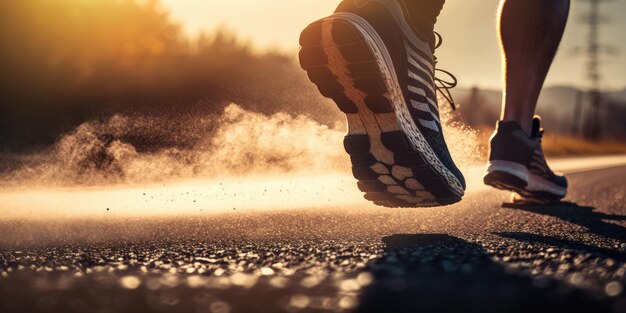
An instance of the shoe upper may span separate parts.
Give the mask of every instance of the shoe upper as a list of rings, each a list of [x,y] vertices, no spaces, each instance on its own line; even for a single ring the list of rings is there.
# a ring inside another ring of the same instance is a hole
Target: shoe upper
[[[490,139],[490,148],[489,161],[506,161],[521,164],[527,167],[531,163],[534,154],[537,149],[540,149],[540,141],[531,139],[517,122],[510,121],[498,121],[494,133]]]
[[[533,126],[531,138],[534,140],[539,142],[533,152],[532,158],[528,166],[529,172],[542,177],[558,185],[563,187],[567,187],[568,183],[566,177],[561,174],[554,173],[549,167],[546,161],[543,151],[541,142],[543,137],[544,131],[541,127],[541,119],[539,116],[535,116],[533,120]]]
[[[498,121],[496,129],[490,140],[490,161],[506,161],[524,165],[528,170],[531,173],[544,178],[551,182],[563,187],[567,187],[567,179],[562,175],[554,173],[549,167],[546,162],[542,147],[542,139],[544,131],[541,127],[541,120],[539,116],[535,116],[533,120],[533,128],[530,138],[517,122],[509,121]]]
[[[406,103],[413,120],[439,159],[457,178],[465,189],[465,183],[463,176],[453,161],[448,150],[442,130],[435,81],[435,58],[430,44],[419,36],[407,21],[408,13],[403,5],[395,0],[344,0],[335,12],[346,12],[355,14],[366,20],[376,31],[383,41],[391,57],[396,74]]]

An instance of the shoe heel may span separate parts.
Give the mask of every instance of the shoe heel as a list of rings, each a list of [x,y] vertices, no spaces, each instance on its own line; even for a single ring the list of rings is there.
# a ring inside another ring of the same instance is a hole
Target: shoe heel
[[[528,170],[521,164],[505,161],[499,161],[491,161],[484,178],[484,183],[498,189],[514,191],[522,190],[528,186],[529,180]]]
[[[358,108],[348,95],[356,93],[362,94],[365,105],[374,113],[386,113],[393,112],[393,105],[386,96],[388,91],[375,56],[363,34],[353,22],[339,17],[332,16],[312,23],[301,32],[299,59],[301,67],[306,71],[310,80],[315,83],[323,96],[333,99],[341,111],[348,114],[358,113]]]

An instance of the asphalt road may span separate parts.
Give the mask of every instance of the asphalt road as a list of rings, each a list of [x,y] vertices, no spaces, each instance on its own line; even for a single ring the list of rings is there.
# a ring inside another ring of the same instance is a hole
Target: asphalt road
[[[0,312],[286,312],[562,312],[626,312],[626,166],[579,172],[569,175],[571,187],[567,202],[549,206],[519,206],[508,204],[508,193],[482,188],[474,190],[459,204],[443,208],[421,209],[390,209],[339,207],[221,213],[203,217],[128,218],[102,221],[87,219],[48,221],[24,220],[0,220]]]

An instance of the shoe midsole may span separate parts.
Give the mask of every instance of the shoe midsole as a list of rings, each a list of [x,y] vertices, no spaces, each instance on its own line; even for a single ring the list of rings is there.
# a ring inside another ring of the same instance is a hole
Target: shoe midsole
[[[497,172],[503,172],[514,176],[526,182],[527,186],[523,190],[530,192],[546,192],[560,196],[565,196],[566,194],[567,188],[558,185],[538,175],[532,173],[522,164],[510,161],[494,160],[489,162],[489,165],[487,169],[487,174]]]
[[[425,161],[431,165],[447,183],[454,192],[461,197],[465,192],[460,182],[453,173],[449,171],[445,165],[441,162],[419,130],[412,118],[402,92],[400,86],[391,57],[385,46],[383,41],[375,30],[366,20],[355,14],[344,12],[334,14],[328,18],[340,19],[351,23],[366,39],[379,62],[380,68],[386,82],[389,86],[392,94],[391,97],[397,122],[407,136],[412,147],[422,155]]]
[[[487,169],[487,173],[501,172],[509,174],[514,176],[518,178],[528,184],[530,179],[529,177],[529,173],[525,165],[514,162],[498,160],[489,161],[489,165]]]
[[[565,196],[567,191],[566,187],[559,186],[540,176],[532,173],[529,173],[530,180],[528,185],[526,189],[531,192],[535,192],[539,191],[544,192],[548,192],[560,196]]]

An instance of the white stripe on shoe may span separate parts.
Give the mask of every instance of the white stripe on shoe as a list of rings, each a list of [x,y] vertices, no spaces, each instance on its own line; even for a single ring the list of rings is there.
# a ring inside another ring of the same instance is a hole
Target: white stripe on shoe
[[[421,96],[427,99],[428,102],[434,106],[437,106],[437,103],[435,102],[427,96],[424,90],[420,88],[414,86],[408,85],[407,87],[409,91],[413,93]]]
[[[420,124],[425,127],[435,131],[440,132],[440,130],[436,123],[433,121],[427,121],[423,119],[419,119]]]
[[[429,113],[438,123],[441,123],[439,118],[437,116],[436,112],[434,112],[431,110],[431,106],[425,103],[416,101],[412,99],[410,99],[411,104],[414,108],[423,112]]]
[[[434,70],[430,63],[422,57],[408,45],[405,45],[408,53],[409,55],[409,62],[415,66],[419,68],[421,68],[424,66],[419,65],[418,61],[428,67],[429,72],[433,72]],[[412,60],[415,64],[411,63]]]
[[[409,77],[419,82],[425,86],[434,94],[436,94],[436,93],[433,88],[432,85],[427,82],[421,77],[420,76],[409,69],[408,74]]]

